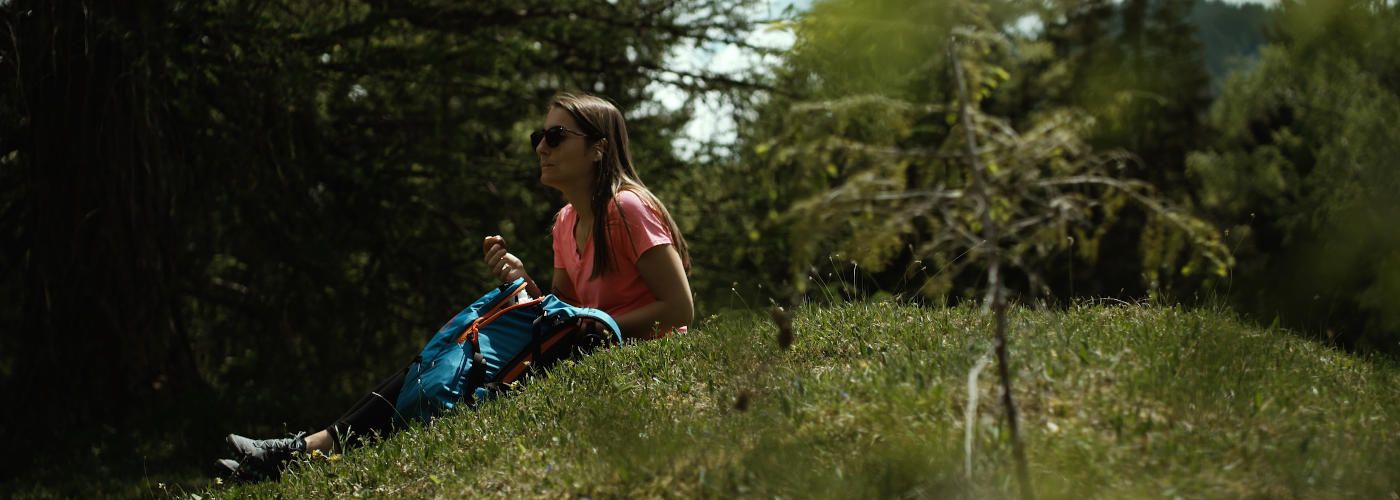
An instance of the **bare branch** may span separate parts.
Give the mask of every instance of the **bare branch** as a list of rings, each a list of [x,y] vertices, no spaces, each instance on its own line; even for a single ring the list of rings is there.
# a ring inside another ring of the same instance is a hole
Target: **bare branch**
[[[985,239],[993,243],[990,253],[988,269],[988,303],[994,312],[996,323],[996,350],[1002,389],[1002,397],[1012,439],[1022,497],[1029,500],[1034,498],[1024,448],[1021,439],[1017,410],[1012,394],[1006,328],[1006,305],[1000,277],[1002,253],[998,242],[1001,236],[999,224],[991,214],[992,210],[985,178],[987,174],[976,151],[977,144],[969,111],[971,107],[966,82],[958,55],[958,40],[953,37],[948,45],[949,59],[953,67],[958,92],[960,125],[963,129],[967,156],[973,167],[973,196],[981,200],[980,214]]]

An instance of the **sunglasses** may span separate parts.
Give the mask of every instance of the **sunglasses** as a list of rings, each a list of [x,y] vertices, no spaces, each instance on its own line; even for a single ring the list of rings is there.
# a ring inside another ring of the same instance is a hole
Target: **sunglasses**
[[[587,137],[585,133],[572,130],[562,126],[557,126],[547,129],[537,130],[531,133],[530,137],[532,148],[537,148],[542,140],[552,148],[558,147],[560,143],[570,135],[575,135]]]

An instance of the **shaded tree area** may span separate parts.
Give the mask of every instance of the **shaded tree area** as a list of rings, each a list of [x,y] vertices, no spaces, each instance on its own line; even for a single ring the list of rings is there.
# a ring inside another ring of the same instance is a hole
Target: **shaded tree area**
[[[1258,52],[1265,42],[1270,13],[1262,4],[1235,4],[1207,1],[1197,1],[1192,9],[1189,18],[1197,30],[1204,52],[1206,69],[1211,76],[1213,93],[1218,95],[1226,78],[1231,72],[1246,69],[1258,59]]]
[[[1096,121],[1087,138],[1096,149],[1123,151],[1133,157],[1125,166],[1127,176],[1153,184],[1167,196],[1184,205],[1191,205],[1191,191],[1184,178],[1184,157],[1204,139],[1201,121],[1209,102],[1209,76],[1203,66],[1204,49],[1188,16],[1196,2],[1188,0],[1140,0],[1124,2],[1076,2],[1066,5],[1064,20],[1047,24],[1044,38],[1053,45],[1056,57],[1030,71],[1039,75],[1035,84],[1027,85],[1031,106],[1063,105],[1086,110]],[[1201,281],[1177,273],[1171,255],[1179,251],[1182,239],[1148,229],[1148,214],[1128,208],[1113,227],[1103,227],[1082,241],[1078,254],[1082,259],[1083,274],[1075,274],[1067,263],[1049,274],[1061,277],[1054,287],[1059,295],[1083,293],[1093,296],[1137,297],[1151,292],[1180,296],[1200,285]]]
[[[1260,317],[1305,329],[1332,343],[1364,350],[1400,353],[1400,235],[1395,222],[1400,215],[1400,170],[1393,161],[1399,153],[1394,120],[1400,113],[1400,9],[1393,2],[1316,0],[1283,4],[1272,19],[1270,39],[1253,69],[1231,77],[1210,113],[1209,124],[1218,132],[1207,148],[1193,154],[1187,163],[1200,185],[1202,205],[1231,229],[1240,260],[1231,294],[1242,308]]]
[[[479,263],[481,237],[501,233],[533,270],[550,266],[548,230],[560,200],[540,184],[526,137],[541,119],[547,98],[559,91],[580,90],[606,94],[630,115],[633,145],[643,176],[659,184],[686,167],[671,151],[671,141],[688,114],[649,104],[657,84],[694,91],[743,87],[733,78],[668,70],[664,60],[674,48],[736,39],[749,27],[742,1],[333,2],[5,2],[0,5],[0,86],[0,232],[3,236],[0,372],[12,409],[1,424],[7,444],[42,450],[41,456],[6,454],[5,475],[91,451],[99,463],[137,455],[134,433],[150,422],[161,429],[155,455],[170,458],[217,445],[216,436],[235,425],[250,432],[272,433],[328,421],[351,397],[403,362],[439,324],[490,283]]]

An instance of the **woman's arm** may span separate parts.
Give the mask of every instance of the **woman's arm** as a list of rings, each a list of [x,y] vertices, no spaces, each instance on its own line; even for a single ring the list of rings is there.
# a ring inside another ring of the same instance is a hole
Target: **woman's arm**
[[[639,273],[657,301],[615,318],[625,338],[635,338],[648,339],[675,328],[688,325],[693,319],[693,298],[680,256],[673,245],[666,244],[653,247],[642,254],[636,264]]]
[[[578,304],[577,295],[570,278],[565,270],[560,268],[553,268],[552,287],[552,293],[558,298],[568,304],[574,305]]]

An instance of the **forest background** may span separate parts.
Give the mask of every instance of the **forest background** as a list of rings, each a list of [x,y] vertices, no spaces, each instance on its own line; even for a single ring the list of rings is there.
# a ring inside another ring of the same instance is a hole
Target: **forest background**
[[[1229,304],[1248,316],[1348,350],[1394,356],[1400,347],[1400,173],[1394,119],[1400,115],[1400,7],[1386,1],[1308,0],[1265,6],[1167,0],[1022,2],[818,0],[800,10],[747,0],[667,0],[476,2],[380,1],[62,2],[0,0],[0,375],[7,402],[0,433],[3,481],[61,481],[75,473],[107,478],[139,477],[151,468],[190,468],[230,429],[271,435],[331,419],[357,394],[408,359],[439,324],[492,283],[479,262],[479,239],[501,233],[532,270],[550,266],[548,230],[562,199],[540,184],[527,137],[556,91],[581,90],[609,96],[626,113],[640,173],[675,215],[691,246],[699,315],[806,300],[808,279],[836,273],[842,300],[889,294],[932,306],[979,299],[986,271],[939,247],[926,220],[891,217],[877,201],[813,211],[814,200],[877,180],[886,196],[964,177],[944,146],[958,129],[947,109],[956,99],[947,48],[955,32],[972,30],[998,40],[970,66],[979,108],[1017,129],[1072,133],[1089,150],[1116,153],[1115,173],[1147,184],[1177,207],[1210,221],[1229,258],[1211,265],[1192,239],[1120,199],[1103,197],[1084,224],[1026,238],[1026,246],[1061,248],[1028,272],[1007,277],[1021,302],[1056,306],[1087,298]],[[677,54],[720,50],[732,46],[766,62],[750,71],[726,73],[674,65]],[[734,136],[702,144],[683,132],[700,109],[717,107],[733,114]],[[795,43],[780,49],[752,42],[764,32],[791,33]]]

